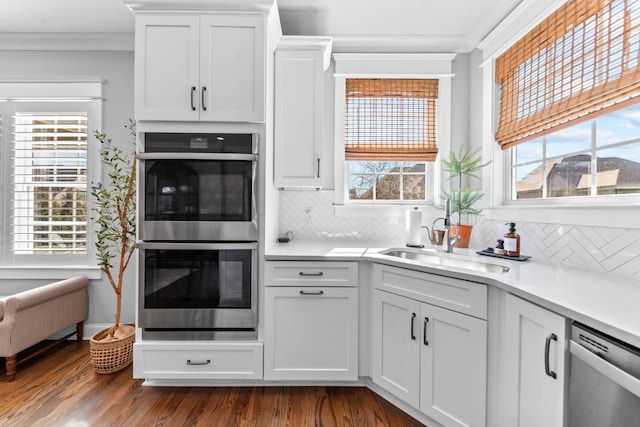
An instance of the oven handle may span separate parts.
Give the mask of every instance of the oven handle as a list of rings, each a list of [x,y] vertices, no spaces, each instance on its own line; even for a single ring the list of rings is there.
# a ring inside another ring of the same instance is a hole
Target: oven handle
[[[570,353],[578,358],[582,360],[594,369],[637,396],[640,397],[640,379],[637,378],[603,359],[597,355],[586,349],[575,341],[570,340]]]
[[[224,243],[204,243],[182,242],[148,242],[140,241],[136,243],[136,247],[140,249],[161,250],[169,249],[170,250],[232,250],[249,249],[253,250],[257,249],[257,242]]]
[[[136,154],[136,158],[140,160],[222,160],[231,161],[235,160],[244,161],[258,161],[258,154],[224,153],[167,153],[163,152],[159,153],[153,152],[154,153],[140,152]]]

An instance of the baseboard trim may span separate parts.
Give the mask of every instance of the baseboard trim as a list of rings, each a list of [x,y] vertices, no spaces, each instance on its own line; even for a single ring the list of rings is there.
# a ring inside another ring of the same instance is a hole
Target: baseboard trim
[[[114,324],[89,324],[85,323],[83,330],[83,340],[90,340],[91,337],[98,332],[108,328]],[[75,331],[75,325],[69,327],[57,332],[48,338],[49,339],[54,340],[59,339],[67,335],[73,331]],[[75,335],[67,339],[72,340],[77,340]]]

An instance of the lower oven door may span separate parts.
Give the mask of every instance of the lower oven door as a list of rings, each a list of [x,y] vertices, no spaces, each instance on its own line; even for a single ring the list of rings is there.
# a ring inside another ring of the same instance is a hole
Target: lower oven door
[[[139,287],[138,303],[139,307],[138,322],[146,338],[187,339],[207,339],[237,336],[246,338],[257,336],[257,243],[189,243],[139,242],[138,247],[140,252]]]

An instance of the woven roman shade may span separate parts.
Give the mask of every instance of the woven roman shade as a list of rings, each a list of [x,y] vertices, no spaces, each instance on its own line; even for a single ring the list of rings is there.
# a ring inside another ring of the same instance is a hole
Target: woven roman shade
[[[346,80],[345,160],[376,161],[383,160],[433,162],[438,154],[437,142],[436,119],[438,88],[438,80],[430,79],[368,79],[350,78]]]
[[[640,0],[570,0],[498,58],[496,64],[496,80],[501,86],[500,117],[496,140],[504,149],[588,119],[640,101]]]

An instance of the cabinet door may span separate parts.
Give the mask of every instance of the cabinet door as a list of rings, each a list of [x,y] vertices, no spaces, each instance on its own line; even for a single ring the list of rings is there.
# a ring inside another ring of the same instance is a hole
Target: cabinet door
[[[137,120],[171,120],[194,121],[199,119],[199,29],[197,16],[176,16],[138,15],[136,20],[135,63],[135,116]]]
[[[563,426],[565,358],[565,334],[566,322],[563,317],[509,294],[506,299],[505,322],[505,381],[503,385],[505,418],[501,424],[506,426],[533,427],[541,426],[558,427]]]
[[[416,408],[419,407],[420,368],[419,364],[420,340],[420,302],[379,290],[375,288],[373,292],[372,359],[372,369],[373,381],[388,391]]]
[[[420,322],[422,329],[420,339],[421,346],[420,363],[421,388],[420,397],[420,410],[445,426],[484,426],[486,410],[486,379],[487,343],[486,321],[427,304],[422,304]]]
[[[275,139],[276,143],[275,158],[275,186],[286,188],[318,188],[322,186],[320,154],[323,132],[324,86],[323,55],[321,51],[306,51],[282,50],[276,52],[275,91]]]
[[[358,303],[357,288],[287,287],[265,287],[265,311],[264,376],[265,380],[357,380],[358,375],[357,362]]]
[[[201,103],[200,120],[207,121],[255,122],[264,122],[265,66],[265,50],[264,19],[260,17],[205,15],[200,20],[201,29],[200,34],[200,99]]]

